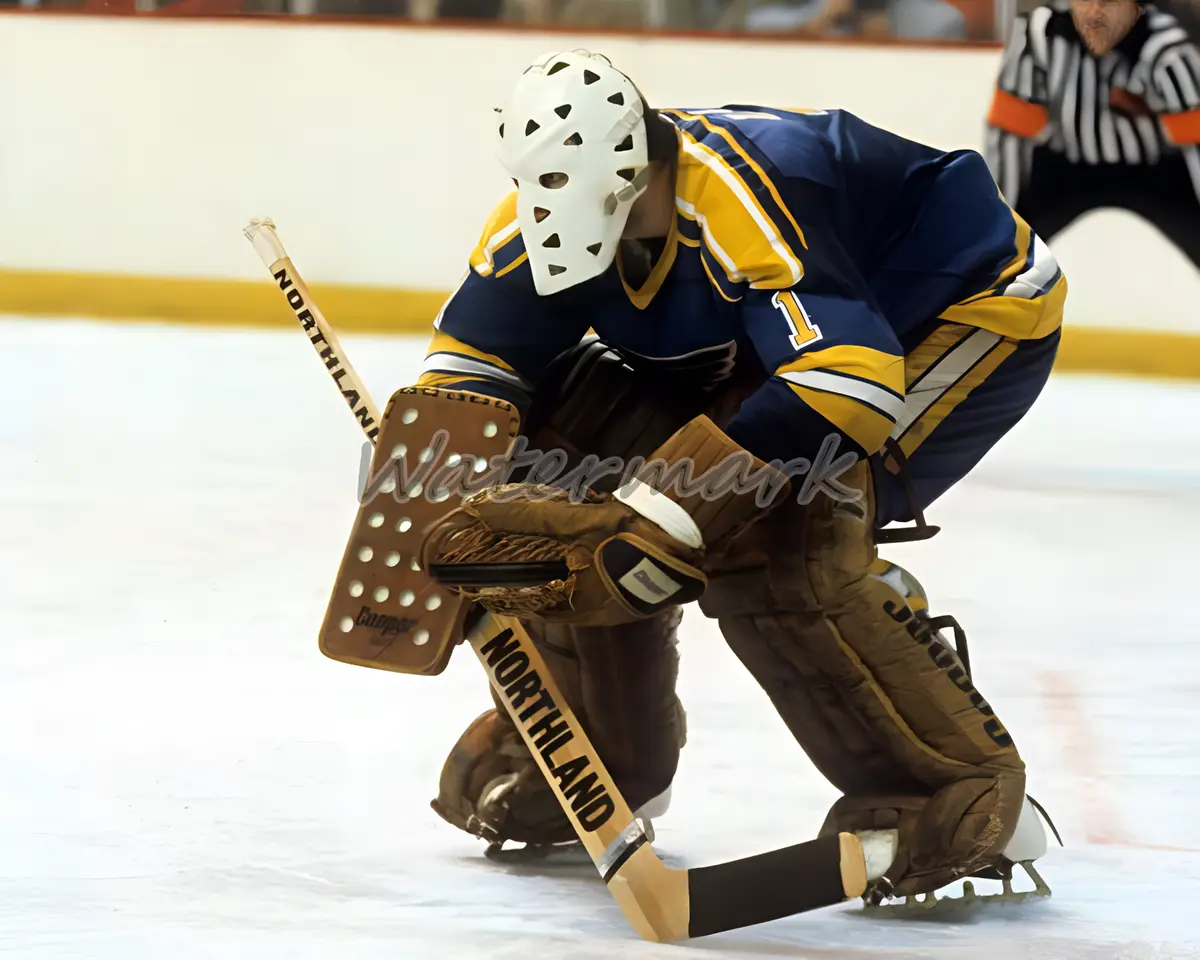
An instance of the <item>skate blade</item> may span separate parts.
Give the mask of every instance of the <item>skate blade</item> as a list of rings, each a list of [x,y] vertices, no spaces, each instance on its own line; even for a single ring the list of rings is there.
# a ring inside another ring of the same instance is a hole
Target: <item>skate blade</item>
[[[496,863],[518,866],[526,866],[530,864],[559,864],[570,866],[590,862],[587,852],[576,839],[560,844],[528,844],[518,847],[505,847],[501,844],[492,844],[488,846],[484,856]]]
[[[1034,884],[1034,890],[1013,891],[1011,876],[1002,879],[1003,892],[996,894],[979,894],[971,880],[964,881],[962,896],[938,896],[936,892],[876,903],[868,902],[864,904],[863,913],[873,918],[896,919],[926,919],[930,920],[959,919],[1000,906],[1008,906],[1045,901],[1051,898],[1052,891],[1030,861],[1018,863]]]
[[[493,862],[517,866],[524,866],[542,864],[570,867],[582,865],[594,866],[590,855],[578,840],[571,840],[556,844],[527,844],[517,847],[505,848],[505,841],[491,840],[485,852],[485,857]],[[653,843],[655,836],[653,825],[650,820],[638,818],[644,833],[649,841]]]

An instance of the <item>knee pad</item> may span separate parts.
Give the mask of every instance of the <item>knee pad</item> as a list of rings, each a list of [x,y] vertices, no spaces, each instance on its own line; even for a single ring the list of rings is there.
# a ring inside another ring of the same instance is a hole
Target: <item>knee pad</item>
[[[901,822],[907,862],[921,865],[923,882],[945,881],[946,871],[977,865],[1006,843],[1015,829],[1024,797],[1024,766],[1007,731],[974,685],[955,648],[942,640],[929,617],[923,589],[906,571],[876,559],[871,478],[865,462],[840,479],[863,494],[857,502],[837,502],[822,494],[807,505],[786,504],[773,515],[771,530],[757,533],[760,541],[741,544],[727,575],[710,571],[708,593],[699,603],[706,614],[717,618],[729,645],[766,692],[795,737],[825,777],[844,794],[843,809],[857,811],[850,819],[833,817],[840,823],[872,821],[867,811],[890,810],[881,816]]]
[[[674,689],[678,674],[677,628],[682,612],[677,607],[655,616],[616,628],[530,623],[525,624],[568,703],[631,809],[648,816],[663,814],[686,735],[686,716]],[[459,739],[444,764],[433,809],[449,823],[496,843],[511,841],[541,846],[575,840],[574,831],[507,713],[493,693],[497,707],[476,718]]]

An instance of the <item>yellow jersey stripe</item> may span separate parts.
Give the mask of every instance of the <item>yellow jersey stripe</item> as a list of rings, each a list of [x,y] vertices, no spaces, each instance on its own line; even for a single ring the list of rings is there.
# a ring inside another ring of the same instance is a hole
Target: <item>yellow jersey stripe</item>
[[[676,219],[678,231],[681,238],[689,242],[690,245],[695,245],[701,241],[701,231],[699,225],[694,218],[683,214],[682,210],[679,209],[677,204],[677,214]]]
[[[470,266],[481,276],[489,276],[493,272],[496,253],[520,233],[516,210],[517,204],[517,191],[512,191],[493,211],[486,224],[479,242],[469,257]]]
[[[714,124],[704,114],[694,114],[681,111],[665,111],[686,120],[699,121],[706,129],[722,138],[738,156],[742,158],[750,169],[755,173],[795,232],[803,247],[808,248],[803,232],[785,203],[774,184],[762,168],[737,141],[728,129]]]
[[[954,305],[941,313],[941,319],[990,331],[1001,336],[1017,339],[1038,339],[1050,335],[1062,325],[1067,286],[1065,275],[1060,274],[1057,280],[1047,293],[1037,298],[998,295]]]
[[[1015,351],[1018,345],[1016,341],[1005,339],[998,343],[968,370],[943,389],[935,401],[927,407],[921,415],[906,427],[898,442],[905,457],[911,457],[917,449],[949,415]]]
[[[725,301],[733,303],[739,302],[742,298],[728,293],[723,285],[716,277],[710,264],[710,251],[706,248],[701,249],[700,257],[702,266],[712,285],[717,292]]]
[[[697,210],[692,204],[681,197],[676,196],[676,209],[684,216],[698,223],[702,238],[706,246],[723,267],[730,283],[736,283],[740,281],[737,266],[716,240],[708,226],[706,217]]]
[[[500,357],[485,352],[473,347],[450,335],[439,330],[433,335],[426,353],[427,358],[432,355],[445,353],[456,354],[488,364],[510,373],[515,373],[514,369]]]
[[[478,350],[439,330],[434,336],[422,367],[421,377],[446,378],[438,381],[442,383],[470,379],[496,382],[527,393],[532,392],[533,386],[499,357]],[[419,385],[434,385],[421,378]]]
[[[902,357],[860,345],[844,344],[808,351],[784,363],[776,369],[775,375],[785,377],[790,374],[813,370],[824,370],[842,373],[874,385],[898,398],[903,398],[905,387],[905,361]]]
[[[497,279],[516,269],[528,260],[528,252],[522,252],[513,262],[496,272],[495,276]]]
[[[1034,254],[1033,247],[1036,237],[1027,223],[1014,212],[1010,210],[1015,226],[1014,241],[1016,251],[1013,257],[1006,265],[997,278],[984,290],[965,299],[962,303],[970,303],[990,296],[1020,274],[1024,266],[1031,261]]]
[[[679,236],[678,217],[674,217],[662,252],[655,262],[647,278],[641,287],[635,290],[628,282],[620,255],[616,258],[619,277],[628,299],[639,310],[646,309],[665,281],[677,255],[677,240]]]
[[[676,207],[678,214],[683,218],[685,223],[696,223],[700,233],[701,262],[710,281],[721,297],[729,302],[738,302],[742,296],[735,295],[739,283],[732,277],[737,274],[736,268],[729,256],[721,247],[706,227],[706,218],[683,198],[676,196]],[[715,260],[721,264],[725,280],[724,285],[715,275],[710,260]]]
[[[909,352],[905,358],[905,386],[906,390],[932,366],[956,346],[960,341],[973,332],[974,327],[946,324],[937,328],[933,333]]]
[[[841,394],[824,392],[789,382],[789,386],[797,396],[859,445],[869,456],[881,449],[893,428],[893,421],[873,407],[867,406],[855,399]]]
[[[792,387],[802,387],[808,390],[847,397],[872,408],[894,424],[904,407],[903,399],[893,393],[867,381],[826,370],[808,370],[781,375]]]
[[[968,334],[942,353],[908,388],[903,409],[891,436],[901,442],[911,428],[956,384],[971,373],[981,362],[1005,343],[1016,343],[990,331],[981,329],[972,329]]]
[[[1021,273],[1026,263],[1031,261],[1033,253],[1033,241],[1035,236],[1028,224],[1012,210],[1015,229],[1015,240],[1016,252],[1012,260],[1002,272],[993,286],[999,288]]]
[[[693,217],[701,223],[705,238],[727,249],[732,246],[737,255],[725,266],[734,282],[748,281],[753,289],[782,289],[796,285],[805,275],[800,260],[784,241],[781,234],[744,182],[719,154],[699,142],[686,131],[680,130],[684,158],[692,161],[680,163],[676,198],[689,204],[694,214],[700,195],[711,192],[703,205],[708,212],[707,218]],[[710,218],[719,212],[722,220],[715,228]],[[720,243],[711,237],[715,231],[721,234]]]
[[[419,376],[416,382],[416,386],[436,388],[447,386],[453,384],[460,383],[466,378],[461,374],[455,374],[436,372],[422,372]]]

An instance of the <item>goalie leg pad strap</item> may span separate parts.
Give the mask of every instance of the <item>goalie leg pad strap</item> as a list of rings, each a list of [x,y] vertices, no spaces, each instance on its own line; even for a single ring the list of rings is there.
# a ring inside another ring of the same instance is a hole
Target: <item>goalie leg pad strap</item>
[[[934,888],[997,854],[1015,829],[1024,796],[1024,765],[1008,733],[970,679],[955,653],[942,643],[893,586],[874,574],[873,500],[868,466],[863,462],[844,478],[847,484],[864,492],[857,502],[837,502],[822,494],[805,507],[790,502],[778,510],[768,531],[750,530],[723,560],[724,571],[711,570],[702,609],[717,620],[731,648],[763,688],[793,734],[821,773],[848,798],[830,814],[839,829],[887,828],[889,818],[901,821],[901,859],[912,872],[907,879],[888,873],[901,893]],[[896,796],[921,807],[901,817],[894,806]],[[846,823],[838,819],[840,809],[857,811]],[[880,817],[863,813],[878,808]]]

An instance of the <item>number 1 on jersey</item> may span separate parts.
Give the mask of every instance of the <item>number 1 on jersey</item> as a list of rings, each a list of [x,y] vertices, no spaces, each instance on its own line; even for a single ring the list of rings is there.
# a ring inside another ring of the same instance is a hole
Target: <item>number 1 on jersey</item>
[[[797,295],[791,290],[777,292],[772,298],[772,304],[783,313],[790,330],[789,342],[794,350],[800,350],[820,339],[822,335],[819,327],[813,324]]]

